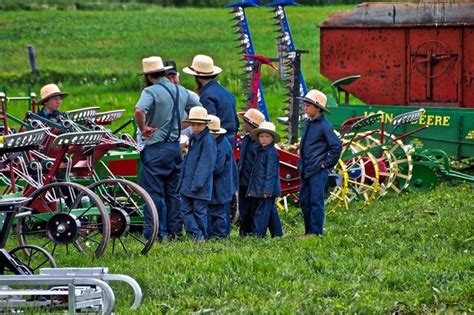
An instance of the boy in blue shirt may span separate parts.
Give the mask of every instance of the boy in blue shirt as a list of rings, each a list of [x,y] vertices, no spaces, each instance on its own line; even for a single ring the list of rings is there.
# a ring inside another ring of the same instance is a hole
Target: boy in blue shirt
[[[300,153],[300,157],[298,161],[298,169],[301,175],[300,204],[302,209],[305,227],[305,235],[323,235],[324,211],[324,191],[330,169],[334,167],[338,160],[342,150],[341,142],[335,133],[331,123],[324,118],[324,112],[330,113],[326,106],[327,104],[327,98],[325,94],[317,90],[310,90],[302,99],[304,103],[304,108],[308,118],[305,121],[304,127],[301,140]]]
[[[275,200],[281,193],[279,173],[279,156],[274,144],[280,140],[280,136],[276,131],[275,125],[270,122],[263,122],[255,129],[249,132],[253,139],[259,142],[256,152],[257,154],[254,163],[249,181],[247,196],[250,200],[250,213],[253,214],[252,230],[252,234],[264,238],[270,223],[270,216],[275,206]],[[281,223],[277,212],[273,220],[277,220],[281,227]]]
[[[184,224],[188,236],[194,240],[205,240],[208,236],[208,203],[211,199],[213,183],[213,171],[216,160],[216,144],[207,127],[209,120],[205,107],[193,107],[190,111],[188,118],[186,122],[190,123],[193,133],[190,138],[189,150],[183,164],[181,181],[180,185],[181,203],[181,214]]]
[[[238,188],[237,166],[235,161],[231,144],[225,136],[226,130],[221,127],[219,117],[212,115],[208,115],[210,121],[208,125],[210,132],[215,138],[217,150],[217,155],[213,173],[213,184],[212,199],[208,202],[209,212],[209,238],[227,238],[230,230],[231,206],[232,198]]]

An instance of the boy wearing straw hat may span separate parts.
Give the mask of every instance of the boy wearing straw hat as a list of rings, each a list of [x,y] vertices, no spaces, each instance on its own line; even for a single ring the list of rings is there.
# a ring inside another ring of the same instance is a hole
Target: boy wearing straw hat
[[[191,123],[191,127],[193,131],[190,142],[189,150],[183,164],[180,185],[181,203],[181,216],[184,222],[185,228],[189,237],[194,240],[205,240],[208,236],[208,203],[211,199],[212,195],[213,179],[213,171],[216,160],[216,143],[207,126],[209,120],[207,110],[203,107],[193,107],[190,112],[186,122]]]
[[[142,59],[143,73],[147,87],[143,90],[135,108],[135,119],[144,141],[144,147],[140,154],[142,165],[140,176],[140,184],[151,196],[157,208],[160,222],[159,238],[166,237],[169,233],[172,238],[179,238],[182,234],[182,227],[180,215],[180,201],[177,190],[180,174],[180,166],[182,161],[179,143],[181,120],[185,111],[194,106],[200,106],[199,102],[190,96],[185,88],[170,81],[166,76],[166,71],[173,67],[165,66],[161,58],[157,56]],[[144,229],[144,237],[150,237],[151,229],[147,223]],[[145,222],[149,221],[148,209],[144,208]]]
[[[234,195],[238,188],[237,166],[234,157],[232,147],[225,136],[226,130],[220,127],[220,119],[216,116],[212,115],[208,115],[210,121],[208,125],[210,132],[214,137],[216,142],[217,152],[216,161],[213,172],[213,185],[212,198],[209,202],[209,238],[227,238],[230,230],[231,210],[231,203]]]
[[[279,174],[279,156],[274,144],[280,141],[280,137],[276,130],[275,125],[270,122],[262,122],[258,127],[250,132],[251,137],[258,142],[257,153],[252,170],[247,193],[250,202],[250,213],[253,214],[252,229],[252,234],[262,238],[266,236],[266,231],[270,225],[270,217],[275,206],[275,199],[279,196],[281,192]],[[277,212],[275,220],[281,221]]]
[[[183,72],[194,75],[200,97],[200,101],[210,114],[214,115],[220,118],[222,127],[227,131],[226,136],[231,144],[233,143],[233,139],[238,129],[238,122],[236,112],[236,98],[229,91],[219,84],[216,78],[218,74],[222,72],[221,68],[214,65],[214,62],[212,58],[208,56],[199,54],[194,57],[191,65],[183,69]]]
[[[256,155],[256,151],[259,145],[259,143],[250,136],[250,132],[258,127],[261,123],[265,121],[265,115],[256,109],[251,108],[244,112],[240,112],[239,115],[243,120],[244,124],[243,125],[244,136],[240,148],[239,169],[239,192],[238,196],[239,210],[240,228],[239,232],[242,237],[252,233],[253,214],[249,210],[250,204],[247,195],[249,182]],[[270,215],[270,222],[269,229],[272,237],[284,235],[283,233],[276,206],[275,206]]]
[[[41,98],[37,103],[39,105],[43,105],[43,108],[37,112],[38,115],[45,118],[55,121],[57,121],[59,116],[63,115],[59,110],[63,99],[68,96],[68,92],[61,92],[59,88],[56,84],[47,84],[41,88],[40,92]]]
[[[338,160],[342,150],[341,142],[335,133],[333,128],[330,122],[326,120],[324,113],[331,113],[327,108],[327,98],[325,94],[317,90],[310,90],[302,99],[304,103],[304,110],[308,117],[305,121],[301,140],[300,153],[300,157],[298,161],[298,169],[301,175],[300,204],[302,209],[305,226],[305,235],[323,235],[324,213],[324,191],[330,169],[334,167]]]

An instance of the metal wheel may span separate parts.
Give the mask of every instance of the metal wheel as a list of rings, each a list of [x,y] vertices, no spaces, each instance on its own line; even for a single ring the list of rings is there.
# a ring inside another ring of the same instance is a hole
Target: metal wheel
[[[89,186],[90,189],[99,195],[104,202],[110,209],[111,235],[113,246],[113,251],[121,249],[127,252],[134,249],[138,246],[140,250],[141,254],[146,254],[151,248],[157,236],[159,228],[159,222],[158,213],[155,205],[149,194],[141,187],[137,184],[127,180],[121,179],[105,179],[94,183]],[[151,236],[147,240],[142,233],[145,228],[151,229]],[[144,215],[145,207],[149,209],[150,218],[146,220]]]
[[[378,194],[379,184],[379,169],[377,160],[372,153],[366,152],[364,155],[351,158],[345,161],[347,165],[347,169],[349,174],[349,189],[345,197],[350,201],[355,200],[363,200],[365,206],[372,202]],[[358,143],[352,143],[351,150],[355,155],[365,150],[365,148]]]
[[[385,144],[380,147],[379,142],[373,142],[372,146],[378,146],[377,151],[372,152],[377,156],[380,156],[382,150],[386,151],[386,154],[392,155],[392,166],[389,167],[390,171],[394,174],[393,181],[389,188],[397,193],[400,193],[409,187],[413,169],[412,148],[404,144],[402,140],[398,139],[392,134],[389,138],[387,133],[384,133],[385,140]],[[380,132],[372,136],[375,138],[380,138]],[[370,137],[368,137],[370,142]]]
[[[383,196],[390,190],[396,179],[396,175],[398,171],[398,167],[395,161],[395,156],[390,151],[386,150],[377,150],[380,152],[374,152],[375,157],[376,157],[379,170],[379,184],[380,182],[377,198],[379,198]],[[367,136],[362,135],[362,138],[358,142],[363,146],[367,148],[374,147],[381,147],[381,144],[379,140],[370,135],[370,131]]]
[[[25,272],[25,274],[37,274],[40,268],[47,268],[45,267],[53,268],[57,267],[56,263],[53,257],[44,249],[40,247],[33,245],[27,245],[25,246],[19,246],[12,249],[9,253],[16,261],[19,265]]]
[[[69,255],[71,251],[77,251],[85,255],[95,258],[101,256],[105,249],[110,236],[110,223],[108,214],[104,205],[97,195],[87,188],[78,184],[65,182],[47,184],[31,194],[31,200],[24,206],[31,209],[33,215],[20,218],[17,223],[17,235],[20,245],[24,246],[32,244],[36,244],[50,252],[52,256]]]
[[[347,168],[345,163],[340,158],[334,169],[333,173],[341,179],[340,183],[335,185],[330,191],[326,194],[325,207],[328,211],[333,212],[337,209],[342,206],[348,211],[349,205],[346,196],[348,190],[349,182],[349,176]]]

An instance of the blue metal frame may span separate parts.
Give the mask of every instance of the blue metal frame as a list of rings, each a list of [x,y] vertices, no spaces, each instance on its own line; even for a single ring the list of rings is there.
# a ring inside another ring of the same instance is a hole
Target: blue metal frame
[[[260,1],[258,0],[242,0],[244,1],[239,1],[231,3],[226,5],[225,8],[240,8],[242,13],[241,22],[242,27],[241,31],[243,36],[244,34],[248,40],[248,44],[245,46],[243,46],[242,54],[255,55],[256,53],[253,44],[252,38],[250,30],[245,11],[246,8],[251,7],[259,7],[258,5]],[[269,120],[269,116],[266,104],[262,87],[261,83],[259,81],[258,98],[258,108],[265,116],[267,121]]]

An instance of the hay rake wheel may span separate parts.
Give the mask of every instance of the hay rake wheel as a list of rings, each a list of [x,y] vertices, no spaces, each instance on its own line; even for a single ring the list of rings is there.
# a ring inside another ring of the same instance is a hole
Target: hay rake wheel
[[[376,158],[379,171],[379,187],[377,199],[387,194],[390,190],[396,179],[397,165],[395,162],[395,157],[390,151],[384,150],[380,150],[379,154],[373,154]],[[375,137],[372,136],[373,132],[371,131],[362,133],[356,142],[363,146],[367,148],[374,147],[381,147],[380,141]]]
[[[25,271],[25,274],[37,274],[40,268],[57,268],[56,262],[49,252],[40,247],[33,245],[27,245],[25,246],[19,246],[9,251],[9,255],[16,260],[17,263],[19,263],[19,267]],[[1,271],[0,267],[0,275],[9,274],[5,270]]]
[[[402,140],[398,139],[395,135],[390,135],[384,132],[383,136],[390,141],[385,143],[387,144],[381,145],[379,140],[381,132],[377,131],[376,133],[365,138],[365,145],[370,149],[371,147],[378,148],[379,153],[374,153],[378,158],[379,161],[383,161],[385,165],[389,164],[388,168],[390,180],[385,188],[387,190],[385,193],[392,190],[397,193],[400,193],[406,190],[409,186],[413,171],[413,161],[411,151],[411,147],[404,144]]]
[[[325,203],[325,208],[330,212],[335,212],[339,207],[343,206],[347,210],[349,209],[349,205],[345,197],[348,190],[348,186],[349,176],[346,165],[343,160],[339,159],[338,162],[334,168],[334,173],[336,176],[340,176],[341,180],[340,184],[336,186],[333,190],[328,193]]]
[[[139,246],[141,254],[146,254],[151,248],[158,234],[159,222],[156,206],[147,192],[137,184],[123,179],[113,178],[98,181],[87,187],[99,196],[110,208],[111,236],[113,253],[121,248],[126,254],[133,248]],[[143,230],[148,224],[152,232],[150,237],[146,240],[142,235]],[[144,212],[144,207],[148,207],[150,215],[149,221],[145,219]]]
[[[364,207],[372,202],[377,195],[379,186],[379,170],[377,161],[372,153],[368,152],[361,156],[357,156],[358,153],[366,149],[357,143],[352,143],[350,147],[351,150],[356,156],[350,158],[345,161],[348,174],[349,172],[348,189],[345,197],[348,202],[356,200],[364,201],[363,206]]]
[[[74,183],[66,182],[56,182],[41,187],[30,195],[31,200],[24,207],[31,209],[32,216],[18,218],[16,231],[18,240],[21,246],[36,244],[50,252],[52,256],[63,255],[69,255],[72,250],[97,259],[103,254],[110,236],[110,223],[105,206],[98,196],[85,187]]]

